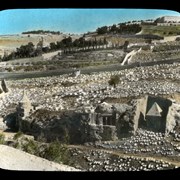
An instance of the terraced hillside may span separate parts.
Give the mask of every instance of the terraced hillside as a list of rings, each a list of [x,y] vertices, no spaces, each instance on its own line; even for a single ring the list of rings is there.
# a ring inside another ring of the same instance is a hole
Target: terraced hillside
[[[154,45],[152,50],[143,50],[138,53],[132,57],[131,62],[132,63],[140,62],[142,63],[146,62],[159,61],[165,60],[176,59],[180,58],[180,42],[178,41],[173,41],[175,42],[171,42],[159,43]]]
[[[175,26],[160,26],[146,25],[142,25],[142,33],[140,34],[153,34],[163,36],[169,36],[176,35],[180,35],[180,27],[179,25]]]

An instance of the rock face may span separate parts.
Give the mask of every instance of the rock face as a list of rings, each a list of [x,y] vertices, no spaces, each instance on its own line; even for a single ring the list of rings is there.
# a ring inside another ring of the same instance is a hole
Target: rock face
[[[130,134],[134,131],[134,124],[133,120],[130,106],[124,104],[120,106],[117,105],[113,107],[114,110],[110,113],[105,112],[103,113],[91,112],[93,113],[81,113],[72,111],[68,111],[54,112],[40,109],[34,112],[24,119],[20,118],[21,123],[19,123],[23,132],[31,134],[35,136],[35,138],[43,138],[49,142],[58,139],[61,141],[70,143],[74,144],[75,143],[80,143],[100,141],[109,140],[117,140],[121,135]]]
[[[135,122],[139,123],[138,124],[138,127],[143,128],[156,132],[161,132],[167,134],[173,130],[176,125],[177,124],[178,124],[180,117],[179,108],[180,110],[180,105],[172,101],[173,100],[157,97],[149,96],[145,96],[144,98],[137,100],[137,104],[136,109],[137,107],[135,118]]]
[[[4,92],[3,91],[1,87],[0,88],[0,94]]]
[[[13,170],[20,170],[39,171],[79,171],[79,170],[69,166],[52,162],[42,158],[32,155],[22,151],[8,146],[2,145],[0,145],[0,155],[1,153],[0,160],[0,168],[4,169]]]
[[[169,134],[174,128],[174,127],[178,126],[176,127],[180,127],[180,104],[178,104],[174,102],[173,102],[171,106],[170,105],[169,110],[167,115],[166,128],[166,134]]]
[[[79,114],[71,111],[54,111],[54,112],[43,109],[40,109],[30,114],[30,116],[23,120],[21,120],[21,131],[32,135],[36,138],[44,138],[42,139],[48,142],[54,141],[57,139],[61,141],[61,142],[70,143],[81,143],[80,124],[80,118]]]
[[[131,111],[132,111],[132,107],[127,105],[128,104],[109,104],[104,102],[100,104],[99,104],[96,109],[94,113],[87,113],[81,114],[81,119],[83,126],[81,126],[81,132],[83,132],[82,138],[84,142],[99,141],[101,141],[116,140],[122,136],[131,135],[133,131],[134,133],[134,124]]]
[[[0,129],[4,130],[8,128],[7,127],[3,120],[4,119],[0,117]]]
[[[173,130],[176,125],[180,123],[180,115],[179,113],[180,105],[172,102],[171,100],[162,98],[149,96],[145,96],[145,97],[137,100],[133,100],[130,105],[117,103],[113,104],[106,103],[104,102],[98,105],[95,109],[88,111],[76,112],[72,110],[52,111],[45,110],[41,109],[35,111],[28,116],[24,119],[20,117],[21,131],[29,133],[35,136],[35,138],[43,137],[49,142],[58,139],[61,141],[70,143],[72,144],[89,142],[117,140],[119,138],[128,136],[135,135],[138,129],[141,128],[156,132],[159,132],[167,134]]]

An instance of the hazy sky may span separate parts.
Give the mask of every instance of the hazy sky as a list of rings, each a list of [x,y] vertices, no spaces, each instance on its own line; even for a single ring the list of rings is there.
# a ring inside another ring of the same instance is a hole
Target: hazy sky
[[[170,15],[179,16],[180,13],[174,11],[164,10],[159,10],[137,9],[15,9],[13,10],[8,10],[0,11],[0,34],[13,34],[20,33],[24,31],[43,29],[44,30],[49,30],[65,32],[74,33],[84,33],[88,31],[92,31],[97,29],[97,28],[105,25],[109,25],[116,24],[122,22],[134,20],[138,20],[155,19],[162,16],[166,15]]]

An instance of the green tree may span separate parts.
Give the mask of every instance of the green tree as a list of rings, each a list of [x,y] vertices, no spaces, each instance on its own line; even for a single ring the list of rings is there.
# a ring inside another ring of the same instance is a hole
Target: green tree
[[[62,41],[62,42],[64,46],[64,51],[66,54],[68,49],[70,53],[73,43],[72,42],[72,38],[69,36],[68,38],[64,38]]]
[[[52,51],[57,49],[56,46],[57,45],[53,42],[50,43],[50,48]]]
[[[38,41],[37,46],[36,50],[37,56],[42,55],[43,43],[43,36],[40,41],[39,39],[39,43]]]
[[[106,37],[104,37],[103,44],[106,45],[106,49],[108,44],[108,43],[106,39]]]
[[[127,41],[125,41],[123,46],[124,50],[127,50],[128,44],[129,46],[129,41],[125,40]]]
[[[96,30],[98,34],[104,34],[108,32],[108,27],[106,26],[102,26],[104,27],[101,27]]]
[[[110,32],[116,33],[118,29],[114,23],[113,26],[111,26]]]
[[[97,50],[97,40],[95,36],[94,43],[94,44]]]
[[[85,38],[84,37],[80,37],[79,40],[79,47],[84,49],[85,47]]]

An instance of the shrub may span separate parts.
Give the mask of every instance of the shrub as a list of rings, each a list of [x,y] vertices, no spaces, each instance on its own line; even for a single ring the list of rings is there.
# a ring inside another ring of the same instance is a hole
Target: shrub
[[[65,87],[69,87],[74,85],[78,83],[68,82],[70,81],[64,81],[66,82],[62,82],[61,85]]]
[[[111,76],[110,80],[108,81],[109,85],[114,86],[115,89],[116,85],[120,82],[119,76],[115,75],[116,76]]]
[[[19,71],[23,69],[25,67],[21,66],[18,66],[14,67],[15,72],[16,71]]]
[[[13,145],[14,148],[20,149],[20,147],[21,147],[19,142],[15,142]]]
[[[22,150],[26,152],[31,154],[38,155],[39,154],[39,150],[38,145],[35,141],[30,139],[26,139],[27,142],[23,144],[22,145]]]
[[[56,70],[58,68],[55,66],[48,66],[48,70]]]
[[[21,149],[21,150],[26,152],[46,159],[52,161],[59,163],[63,163],[65,164],[72,165],[73,163],[73,162],[70,157],[70,154],[67,148],[64,144],[62,144],[57,140],[48,144],[35,141],[31,139],[25,138],[24,138],[20,141],[15,141],[14,145],[12,146],[15,148]],[[17,137],[22,135],[21,132],[18,132],[16,136],[17,136],[16,139]]]
[[[5,138],[4,134],[0,134],[0,144],[5,144]]]
[[[25,68],[24,66],[24,71],[33,71],[33,67],[31,66],[26,66]]]
[[[21,131],[17,132],[14,136],[13,139],[16,140],[23,136],[23,133]]]
[[[64,163],[68,163],[68,151],[66,146],[62,144],[57,140],[53,142],[49,144],[50,145],[46,148],[44,150],[43,154],[41,154],[42,157],[51,161],[54,161],[59,163],[63,162]]]
[[[14,70],[10,67],[4,69],[8,71],[8,72],[12,72]]]

